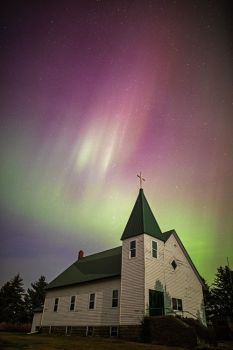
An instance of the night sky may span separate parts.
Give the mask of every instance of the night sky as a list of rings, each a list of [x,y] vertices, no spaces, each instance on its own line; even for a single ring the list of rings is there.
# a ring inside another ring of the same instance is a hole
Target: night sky
[[[162,231],[175,229],[202,276],[211,283],[218,266],[227,264],[227,257],[233,267],[233,156],[233,85],[231,1],[170,1],[166,0],[116,1],[105,0],[93,1],[9,1],[1,11],[0,118],[0,155],[1,173],[0,177],[1,241],[0,247],[1,285],[20,272],[27,287],[43,274],[49,281],[75,260],[80,249],[89,254],[121,245],[120,238],[137,196],[139,185],[137,175],[141,170],[145,178],[144,191]]]

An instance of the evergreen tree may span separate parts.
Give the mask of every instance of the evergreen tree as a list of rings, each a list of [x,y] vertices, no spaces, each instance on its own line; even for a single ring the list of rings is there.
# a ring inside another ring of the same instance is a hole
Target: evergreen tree
[[[24,308],[24,294],[23,281],[19,274],[18,274],[3,285],[0,290],[0,322],[9,322],[13,323],[24,322],[24,315],[25,317]]]
[[[233,320],[233,271],[227,266],[224,267],[220,266],[217,271],[216,275],[211,291],[213,297],[214,303],[213,308],[214,316],[218,318],[225,319],[229,318],[229,319]]]
[[[206,319],[207,323],[212,320],[213,315],[214,303],[213,296],[211,290],[209,286],[204,278],[202,278],[202,279],[204,286],[203,291],[204,303]]]
[[[32,320],[33,315],[33,311],[34,309],[42,307],[44,303],[46,290],[47,283],[44,276],[41,276],[35,283],[31,283],[32,289],[28,288],[27,293],[25,297],[25,301],[27,314],[29,320]]]

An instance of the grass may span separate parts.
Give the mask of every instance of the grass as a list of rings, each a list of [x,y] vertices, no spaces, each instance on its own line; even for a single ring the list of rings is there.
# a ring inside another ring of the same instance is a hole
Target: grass
[[[144,344],[133,342],[129,342],[121,340],[109,338],[108,339],[100,338],[91,338],[70,336],[57,336],[38,334],[24,334],[14,333],[0,332],[0,349],[9,350],[69,350],[138,350],[182,350],[182,348],[157,345]]]

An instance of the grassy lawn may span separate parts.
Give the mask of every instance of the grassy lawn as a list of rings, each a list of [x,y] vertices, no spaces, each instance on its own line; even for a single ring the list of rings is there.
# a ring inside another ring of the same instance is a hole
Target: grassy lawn
[[[121,340],[110,339],[77,337],[73,336],[72,337],[66,336],[52,336],[37,334],[31,335],[15,333],[0,332],[0,349],[7,350],[23,350],[21,349],[30,350],[28,349],[35,350],[93,350],[181,350],[182,348],[162,346],[158,345],[154,345],[144,344],[133,342],[128,342]]]

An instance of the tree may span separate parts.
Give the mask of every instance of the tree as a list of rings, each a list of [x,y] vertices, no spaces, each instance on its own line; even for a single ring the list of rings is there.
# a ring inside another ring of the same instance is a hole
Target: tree
[[[220,266],[217,271],[216,275],[211,291],[214,300],[213,307],[213,312],[215,317],[222,319],[229,319],[233,320],[233,271],[227,266],[224,267]]]
[[[42,307],[44,303],[47,284],[47,283],[44,276],[41,276],[35,283],[31,283],[32,289],[28,288],[27,293],[25,296],[25,301],[28,320],[31,321],[33,316],[33,311],[34,309]]]
[[[18,274],[3,285],[0,290],[0,322],[9,322],[14,323],[23,322],[25,314],[24,311],[24,294],[23,281],[19,274]]]
[[[204,278],[202,278],[203,283],[204,285],[203,292],[204,302],[205,310],[206,320],[208,324],[210,322],[212,317],[213,317],[213,313],[214,303],[213,296],[211,290],[209,286]]]

